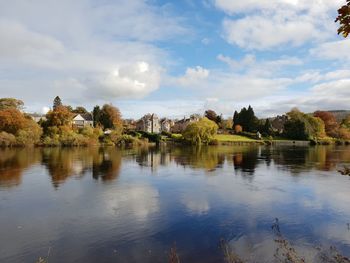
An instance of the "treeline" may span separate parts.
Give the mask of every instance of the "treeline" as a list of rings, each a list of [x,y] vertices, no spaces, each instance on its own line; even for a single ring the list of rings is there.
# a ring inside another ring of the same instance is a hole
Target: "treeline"
[[[250,137],[255,138],[275,139],[273,138],[296,140],[309,140],[314,142],[329,143],[332,141],[350,141],[350,115],[338,123],[335,117],[331,112],[321,111],[317,111],[313,114],[306,114],[295,108],[285,114],[281,120],[282,123],[279,129],[274,127],[269,119],[259,119],[255,114],[253,109],[250,105],[248,108],[244,107],[239,112],[235,111],[232,119],[225,119],[212,110],[205,111],[204,116],[199,122],[189,124],[183,133],[184,138],[189,142],[194,144],[203,143],[208,144],[215,143],[215,136],[218,132],[244,135]]]
[[[30,145],[45,146],[82,146],[103,144],[112,145],[127,143],[136,143],[140,144],[144,142],[138,139],[123,134],[123,127],[122,118],[119,109],[110,104],[106,104],[101,107],[97,106],[93,109],[94,121],[94,127],[88,126],[81,128],[76,127],[73,123],[73,119],[76,114],[90,114],[85,108],[80,106],[73,109],[70,105],[63,105],[60,97],[54,99],[52,110],[48,111],[44,118],[37,123],[31,116],[23,112],[24,103],[20,100],[9,98],[4,98],[0,99],[0,146],[26,146]]]

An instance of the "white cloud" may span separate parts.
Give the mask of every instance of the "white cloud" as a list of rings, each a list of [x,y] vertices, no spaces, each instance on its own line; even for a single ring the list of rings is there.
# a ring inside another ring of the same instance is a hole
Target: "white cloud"
[[[345,60],[349,61],[350,59],[350,55],[349,51],[350,47],[350,40],[348,39],[346,40],[335,41],[323,43],[316,47],[311,49],[310,54],[318,58],[334,60]]]
[[[215,5],[230,15],[238,13],[244,14],[243,18],[224,19],[223,24],[224,37],[228,43],[236,45],[243,48],[262,50],[277,47],[281,48],[287,45],[298,46],[302,45],[307,42],[314,42],[326,39],[332,35],[335,30],[335,24],[330,22],[334,20],[332,15],[340,4],[324,0],[265,0],[232,1],[226,0],[216,0]]]
[[[250,54],[246,55],[241,61],[235,60],[228,56],[225,56],[221,54],[220,53],[217,57],[217,59],[225,63],[230,67],[233,69],[238,69],[246,67],[251,66],[254,64],[255,64],[256,60],[255,56]]]
[[[193,68],[187,68],[185,75],[179,78],[178,81],[180,85],[187,87],[191,86],[194,87],[201,83],[209,77],[210,71],[200,66],[197,66]]]
[[[242,48],[262,50],[289,44],[295,46],[299,46],[305,42],[319,37],[321,33],[308,19],[307,17],[300,17],[292,19],[276,16],[248,16],[238,20],[224,19],[223,26],[225,39],[231,44],[235,44]]]
[[[170,61],[167,52],[157,47],[155,42],[167,40],[189,34],[189,30],[183,26],[183,20],[172,15],[167,6],[156,6],[142,0],[120,0],[116,2],[95,3],[85,0],[69,1],[35,0],[30,3],[16,0],[7,3],[0,3],[0,72],[7,72],[6,79],[2,78],[0,82],[6,83],[6,87],[1,86],[0,90],[3,95],[16,96],[20,93],[23,100],[32,99],[33,94],[41,94],[35,97],[35,102],[51,100],[56,94],[67,99],[66,103],[86,99],[85,103],[107,98],[111,101],[116,98],[140,98],[159,88],[160,74]],[[18,84],[26,83],[25,88]]]
[[[293,9],[299,11],[308,10],[312,9],[312,12],[317,13],[322,13],[331,9],[336,10],[336,8],[343,4],[343,0],[334,0],[330,1],[326,0],[249,0],[243,1],[221,0],[215,0],[215,6],[220,9],[230,14],[243,13],[247,13],[259,10],[265,10],[288,9]]]
[[[113,97],[118,98],[122,97],[125,98],[141,98],[155,90],[158,89],[160,81],[160,72],[157,68],[153,67],[146,62],[141,61],[131,65],[125,65],[118,68],[106,75],[99,77],[92,81],[87,83],[89,90],[89,95],[94,96],[98,95],[107,98]]]

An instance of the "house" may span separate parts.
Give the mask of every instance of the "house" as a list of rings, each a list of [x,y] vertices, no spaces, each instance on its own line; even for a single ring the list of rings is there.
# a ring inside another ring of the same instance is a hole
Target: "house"
[[[279,116],[270,119],[271,126],[274,132],[281,134],[284,132],[284,126],[288,119],[288,116],[286,115],[281,115],[283,116],[277,115]]]
[[[175,121],[174,125],[171,128],[171,132],[176,133],[182,133],[190,123],[194,122],[199,121],[200,118],[197,116],[193,115],[189,118],[184,117],[182,120]]]
[[[144,116],[136,123],[136,130],[141,131],[152,133],[159,133],[161,132],[161,128],[159,119],[157,115],[155,114],[148,114]]]
[[[161,131],[164,132],[171,132],[171,128],[174,126],[174,122],[173,121],[169,119],[168,119],[165,118],[161,119],[160,123],[161,127]]]
[[[93,118],[91,113],[80,113],[75,115],[72,121],[72,125],[78,128],[91,127],[93,127]]]
[[[127,131],[135,131],[136,129],[136,124],[137,124],[135,120],[131,119],[127,119],[123,120],[123,129]]]

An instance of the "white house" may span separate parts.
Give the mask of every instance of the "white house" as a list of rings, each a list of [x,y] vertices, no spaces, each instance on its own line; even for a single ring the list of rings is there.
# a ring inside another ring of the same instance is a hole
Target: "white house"
[[[82,114],[83,113],[75,115],[75,116],[72,121],[73,126],[78,127],[76,128],[93,127],[93,119],[92,114],[88,113]]]
[[[159,119],[157,115],[155,114],[147,114],[138,121],[136,125],[136,130],[141,131],[152,133],[159,133],[161,132],[161,128]]]

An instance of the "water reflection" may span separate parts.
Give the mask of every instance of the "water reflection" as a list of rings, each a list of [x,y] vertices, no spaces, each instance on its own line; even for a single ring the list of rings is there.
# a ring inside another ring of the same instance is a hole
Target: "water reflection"
[[[275,165],[277,169],[288,171],[295,175],[312,170],[331,171],[350,161],[350,151],[336,149],[332,147],[255,147],[240,146],[236,147],[176,147],[144,148],[124,150],[119,150],[115,148],[55,148],[33,149],[2,149],[0,156],[0,187],[12,187],[20,185],[23,171],[40,161],[48,171],[53,185],[56,189],[70,177],[78,178],[83,176],[90,170],[93,179],[105,181],[115,180],[119,175],[123,159],[133,156],[135,160],[140,166],[155,172],[161,166],[165,167],[173,163],[185,168],[198,169],[210,172],[221,169],[225,162],[231,163],[236,173],[253,178],[255,171],[259,165]]]
[[[270,227],[275,217],[280,218],[283,234],[299,252],[308,252],[317,245],[329,246],[334,245],[346,255],[350,255],[350,237],[349,233],[350,211],[348,203],[350,182],[349,178],[338,174],[337,167],[350,162],[350,148],[340,147],[226,147],[171,147],[126,149],[108,148],[76,148],[14,149],[0,150],[0,233],[0,262],[32,262],[47,253],[47,247],[52,246],[49,262],[166,262],[168,249],[176,242],[182,262],[222,262],[222,254],[217,244],[223,237],[243,259],[250,259],[254,262],[273,262],[275,245]]]
[[[0,187],[12,187],[20,185],[22,181],[22,174],[24,170],[37,163],[40,162],[41,156],[40,152],[29,149],[2,149],[0,152]]]

